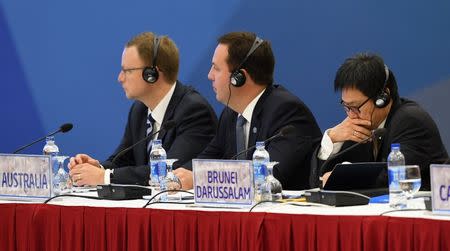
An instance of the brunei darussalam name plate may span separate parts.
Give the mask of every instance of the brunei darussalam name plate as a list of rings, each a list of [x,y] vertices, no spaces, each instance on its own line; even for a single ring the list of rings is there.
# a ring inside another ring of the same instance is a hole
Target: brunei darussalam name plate
[[[193,159],[194,191],[194,200],[196,205],[203,206],[232,207],[247,207],[252,205],[254,196],[253,185],[253,174],[252,161],[246,160],[219,160]]]

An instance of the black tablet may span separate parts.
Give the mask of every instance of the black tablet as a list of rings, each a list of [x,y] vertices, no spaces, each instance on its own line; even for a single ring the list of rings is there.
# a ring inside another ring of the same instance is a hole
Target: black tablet
[[[387,176],[387,166],[386,162],[363,162],[361,163],[339,164],[335,166],[328,180],[323,189],[326,190],[333,190],[348,191],[363,190],[383,188],[387,189],[388,185]]]

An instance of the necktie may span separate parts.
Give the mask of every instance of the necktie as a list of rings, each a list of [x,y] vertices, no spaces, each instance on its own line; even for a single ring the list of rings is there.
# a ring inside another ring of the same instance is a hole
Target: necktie
[[[146,134],[147,136],[151,134],[152,134],[153,129],[153,125],[155,121],[151,115],[152,114],[148,114],[147,121],[147,127]],[[150,153],[152,145],[152,140],[151,138],[147,140],[147,153],[149,157]]]
[[[244,126],[247,122],[245,118],[241,115],[239,116],[238,117],[236,123],[236,153],[238,153],[244,150],[245,148],[245,139],[246,141]],[[244,154],[240,154],[242,155],[237,156],[237,159],[246,159],[246,155]]]

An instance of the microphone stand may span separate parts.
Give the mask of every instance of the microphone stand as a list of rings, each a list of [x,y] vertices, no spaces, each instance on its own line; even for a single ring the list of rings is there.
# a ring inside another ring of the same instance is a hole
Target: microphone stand
[[[60,129],[56,131],[43,137],[39,138],[36,140],[26,145],[21,147],[13,152],[13,154],[16,154],[24,149],[28,148],[30,146],[43,140],[47,137],[49,137],[55,135],[57,133],[61,132],[62,130]]]
[[[151,134],[150,134],[136,142],[136,143],[124,149],[118,153],[116,155],[111,161],[111,163],[115,163],[116,160],[125,153],[127,152],[139,144],[159,133],[164,130],[168,130],[175,126],[175,122],[173,120],[169,120],[164,124],[163,125],[161,129]]]
[[[270,141],[276,138],[280,137],[284,137],[290,135],[295,129],[295,127],[291,125],[286,125],[288,126],[285,126],[276,134],[271,137],[270,137],[263,141],[264,143],[265,144]],[[235,159],[242,154],[247,152],[255,148],[257,146],[255,145],[252,146],[237,153],[237,154],[230,158],[231,160]]]

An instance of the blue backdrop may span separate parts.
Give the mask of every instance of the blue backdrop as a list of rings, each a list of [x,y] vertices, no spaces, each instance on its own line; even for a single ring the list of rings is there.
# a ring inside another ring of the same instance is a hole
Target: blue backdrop
[[[275,79],[301,98],[312,110],[323,130],[343,119],[344,113],[338,104],[339,96],[334,93],[332,87],[335,72],[345,58],[358,52],[369,51],[381,54],[397,77],[401,95],[416,98],[427,108],[438,123],[446,146],[450,150],[449,118],[448,114],[450,81],[450,1],[430,1],[331,1],[202,1],[43,1],[29,2],[0,0],[0,102],[2,113],[0,152],[11,152],[16,148],[55,129],[64,122],[72,122],[75,128],[69,133],[57,136],[57,142],[63,153],[72,155],[83,151],[101,159],[106,158],[116,147],[122,135],[131,101],[127,100],[117,80],[124,43],[139,32],[148,31],[169,35],[177,44],[181,53],[180,80],[193,85],[206,97],[219,113],[223,107],[216,101],[207,76],[217,37],[226,32],[244,30],[256,32],[260,37],[271,41],[276,57]],[[40,154],[43,143],[24,152]]]

